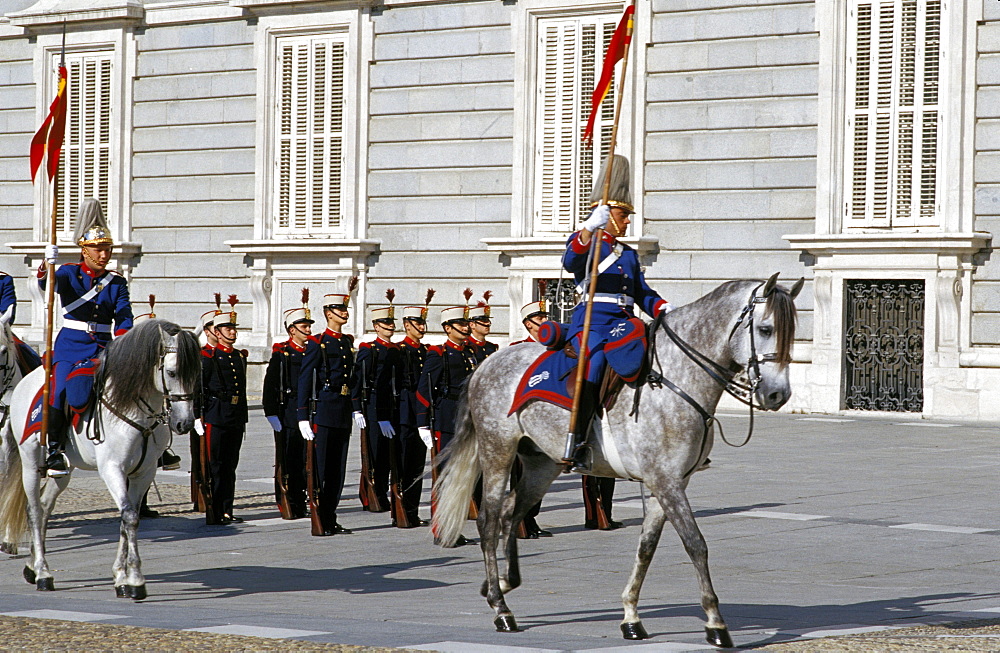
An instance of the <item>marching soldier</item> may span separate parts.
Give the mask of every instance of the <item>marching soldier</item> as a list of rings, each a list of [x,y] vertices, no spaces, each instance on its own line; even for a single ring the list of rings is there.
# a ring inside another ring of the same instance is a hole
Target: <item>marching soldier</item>
[[[524,305],[520,311],[523,325],[528,333],[528,337],[522,340],[511,342],[510,346],[530,342],[537,342],[537,334],[542,323],[549,319],[546,306],[546,301],[543,299]],[[518,528],[517,535],[518,539],[536,539],[540,537],[552,537],[552,532],[541,528],[537,523],[536,518],[540,511],[541,501],[531,507]],[[512,488],[516,485],[523,473],[523,467],[517,457],[511,472],[510,484]]]
[[[248,418],[246,378],[247,350],[235,350],[233,346],[237,338],[237,313],[235,309],[238,299],[234,294],[229,297],[231,310],[217,315],[213,322],[213,330],[217,343],[211,355],[202,357],[204,408],[204,428],[208,446],[212,488],[213,510],[219,524],[241,523],[243,519],[233,514],[233,508],[236,480],[236,470]]]
[[[284,519],[298,519],[306,516],[306,503],[305,452],[302,439],[298,429],[298,408],[297,395],[300,372],[313,321],[308,306],[308,288],[302,290],[303,307],[290,309],[284,312],[284,325],[289,338],[286,342],[274,344],[265,375],[262,396],[264,413],[274,432],[276,451],[275,492],[278,506]]]
[[[400,428],[401,462],[399,471],[403,492],[402,500],[408,523],[412,526],[424,526],[429,522],[419,519],[418,509],[422,492],[422,479],[426,462],[427,451],[433,444],[428,432],[428,439],[424,442],[417,428],[417,413],[420,406],[417,396],[418,386],[428,347],[421,342],[426,333],[426,321],[429,305],[435,293],[434,289],[428,289],[424,306],[408,306],[403,308],[402,319],[406,336],[400,345],[403,373],[403,384],[400,396]]]
[[[469,314],[470,328],[470,334],[466,344],[474,350],[477,364],[481,363],[489,356],[498,351],[498,344],[486,341],[491,329],[491,308],[488,301],[492,296],[492,291],[486,291],[481,301],[475,306],[470,308]]]
[[[367,496],[362,492],[362,502],[370,512],[383,512],[390,509],[391,501],[388,496],[390,470],[391,440],[395,439],[399,426],[399,392],[403,385],[401,353],[397,344],[390,342],[396,328],[392,303],[395,293],[391,288],[386,293],[390,306],[371,310],[371,323],[376,336],[375,341],[359,343],[356,361],[353,399],[355,418],[363,428],[367,440],[362,448],[363,485],[369,484],[371,491]]]
[[[591,196],[593,211],[580,230],[569,236],[562,262],[565,270],[573,274],[578,291],[582,294],[587,290],[591,271],[588,265],[591,237],[598,228],[605,230],[596,252],[600,273],[597,277],[586,352],[580,352],[581,358],[586,357],[587,373],[581,393],[579,418],[568,440],[564,462],[576,471],[588,472],[592,459],[586,442],[591,421],[597,410],[599,387],[607,362],[605,346],[617,338],[626,337],[630,330],[621,327],[631,324],[631,329],[641,328],[641,322],[635,318],[633,307],[637,306],[651,317],[671,309],[670,304],[646,283],[637,253],[628,245],[617,240],[626,234],[633,208],[630,186],[628,160],[620,155],[615,155],[604,162]],[[574,309],[568,339],[579,349],[588,303],[582,300]],[[618,355],[637,370],[641,365],[641,351],[637,348],[623,348]],[[607,170],[613,159],[614,163],[607,204],[600,206]]]
[[[355,355],[353,349],[353,336],[341,333],[343,326],[348,321],[350,294],[357,285],[357,277],[351,277],[347,294],[329,294],[325,296],[323,309],[327,329],[318,336],[311,336],[307,344],[298,381],[297,414],[299,431],[307,446],[315,445],[319,491],[317,510],[323,527],[321,535],[349,534],[353,532],[338,523],[336,512],[343,490],[352,424],[352,404],[350,383],[354,374]]]
[[[69,474],[68,464],[62,452],[68,421],[66,408],[82,411],[90,402],[95,368],[92,363],[106,347],[114,335],[121,336],[131,328],[133,318],[127,283],[120,274],[106,269],[113,252],[113,240],[97,199],[85,199],[78,214],[75,240],[81,248],[81,262],[59,266],[55,272],[55,291],[59,296],[63,307],[64,321],[53,347],[53,373],[54,391],[51,396],[48,427],[48,449],[45,465],[50,477]],[[58,246],[48,243],[45,256],[46,262],[56,265]],[[45,289],[47,269],[44,263],[38,270],[39,285]]]
[[[442,326],[448,339],[444,344],[429,347],[419,382],[417,396],[418,401],[417,426],[425,442],[433,437],[434,453],[438,455],[454,436],[459,395],[464,384],[477,365],[474,352],[464,344],[470,333],[468,316],[469,305],[448,307],[441,311]],[[461,545],[468,542],[461,536],[456,544]],[[435,505],[432,500],[432,514]]]

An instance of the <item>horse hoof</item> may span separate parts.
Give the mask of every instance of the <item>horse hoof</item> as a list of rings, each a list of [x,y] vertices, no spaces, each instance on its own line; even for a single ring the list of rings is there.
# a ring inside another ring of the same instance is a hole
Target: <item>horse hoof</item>
[[[720,628],[716,628],[706,627],[706,640],[711,644],[717,647],[724,648],[733,648],[733,642],[729,633],[728,629],[724,627]]]
[[[11,555],[16,555],[18,552],[18,548],[16,543],[4,542],[0,544],[0,552]]]
[[[515,619],[512,615],[501,615],[494,620],[494,624],[498,632],[519,632]]]
[[[33,569],[25,565],[23,572],[23,576],[26,582],[30,584],[35,584],[36,578],[36,574]]]
[[[642,622],[635,622],[621,623],[621,630],[624,638],[628,640],[639,640],[648,639],[649,635],[641,623]]]
[[[41,591],[53,591],[55,590],[53,577],[48,577],[46,578],[41,578],[37,579],[36,584],[36,590]]]
[[[115,593],[117,598],[127,598],[128,596],[126,590],[126,586],[122,585],[123,586],[115,586]]]
[[[126,585],[125,587],[127,596],[132,599],[138,601],[143,600],[147,598],[147,592],[144,584],[136,586]]]

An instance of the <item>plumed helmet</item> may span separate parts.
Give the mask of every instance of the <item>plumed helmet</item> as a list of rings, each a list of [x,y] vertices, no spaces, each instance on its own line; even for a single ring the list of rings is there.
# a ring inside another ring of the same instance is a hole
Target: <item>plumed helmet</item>
[[[613,160],[612,174],[607,203],[609,206],[622,208],[630,212],[634,212],[634,208],[630,184],[630,168],[628,159],[624,156],[616,154],[604,161],[599,173],[595,178],[595,183],[590,198],[591,208],[598,206],[603,198],[604,185],[609,166]]]
[[[99,202],[93,198],[87,198],[82,203],[78,213],[74,238],[79,246],[106,244],[114,245],[113,239]]]

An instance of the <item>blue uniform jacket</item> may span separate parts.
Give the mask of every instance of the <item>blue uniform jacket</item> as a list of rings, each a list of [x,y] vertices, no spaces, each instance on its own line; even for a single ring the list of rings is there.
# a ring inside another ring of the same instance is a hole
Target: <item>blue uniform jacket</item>
[[[266,416],[278,416],[284,429],[294,425],[297,421],[298,406],[297,401],[298,384],[305,347],[300,348],[290,339],[287,341],[273,345],[271,357],[264,378],[262,398],[263,409]]]
[[[400,424],[413,427],[417,426],[417,413],[420,405],[417,399],[417,389],[427,352],[427,346],[408,337],[399,345],[402,356],[403,377],[403,385],[400,394]]]
[[[204,405],[204,423],[222,426],[237,427],[247,423],[248,419],[248,411],[246,387],[247,350],[228,349],[218,345],[209,356],[202,355],[202,362]]]
[[[2,315],[9,309],[11,310],[9,324],[14,324],[16,316],[16,296],[14,286],[13,278],[5,273],[0,272],[0,315]]]
[[[352,424],[352,407],[351,384],[354,371],[353,335],[334,333],[328,329],[322,335],[309,337],[298,381],[297,401],[299,422],[312,418],[315,425],[331,428],[350,428]],[[315,415],[310,417],[310,405],[315,393],[316,402]]]
[[[428,427],[436,431],[454,433],[457,414],[458,399],[463,386],[476,367],[475,352],[469,347],[456,344],[449,340],[443,344],[429,347],[418,385],[417,396],[418,403],[417,420],[417,427]]]
[[[60,265],[56,271],[56,291],[63,307],[64,318],[103,325],[112,326],[116,336],[124,334],[132,327],[133,316],[126,279],[114,271],[97,274],[82,263]],[[97,357],[112,338],[112,333],[91,332],[70,329],[63,327],[59,332],[54,344],[54,362],[76,362]],[[100,283],[102,288],[94,297],[67,313],[65,308],[73,304],[96,284]],[[40,288],[45,289],[46,278],[42,276],[39,280]]]
[[[399,345],[377,339],[372,342],[364,342],[359,344],[355,368],[355,378],[353,382],[353,409],[363,413],[367,422],[388,421],[395,425],[399,425],[399,395],[403,385],[403,375],[402,358]]]

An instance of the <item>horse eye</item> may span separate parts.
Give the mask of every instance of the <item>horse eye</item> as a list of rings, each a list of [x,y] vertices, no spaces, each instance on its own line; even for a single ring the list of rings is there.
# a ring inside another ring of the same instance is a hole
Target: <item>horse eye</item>
[[[769,326],[760,326],[758,329],[759,334],[764,337],[770,337],[773,333],[773,328]]]
[[[176,376],[176,372],[172,370],[169,370],[166,372],[168,377],[175,378]]]

